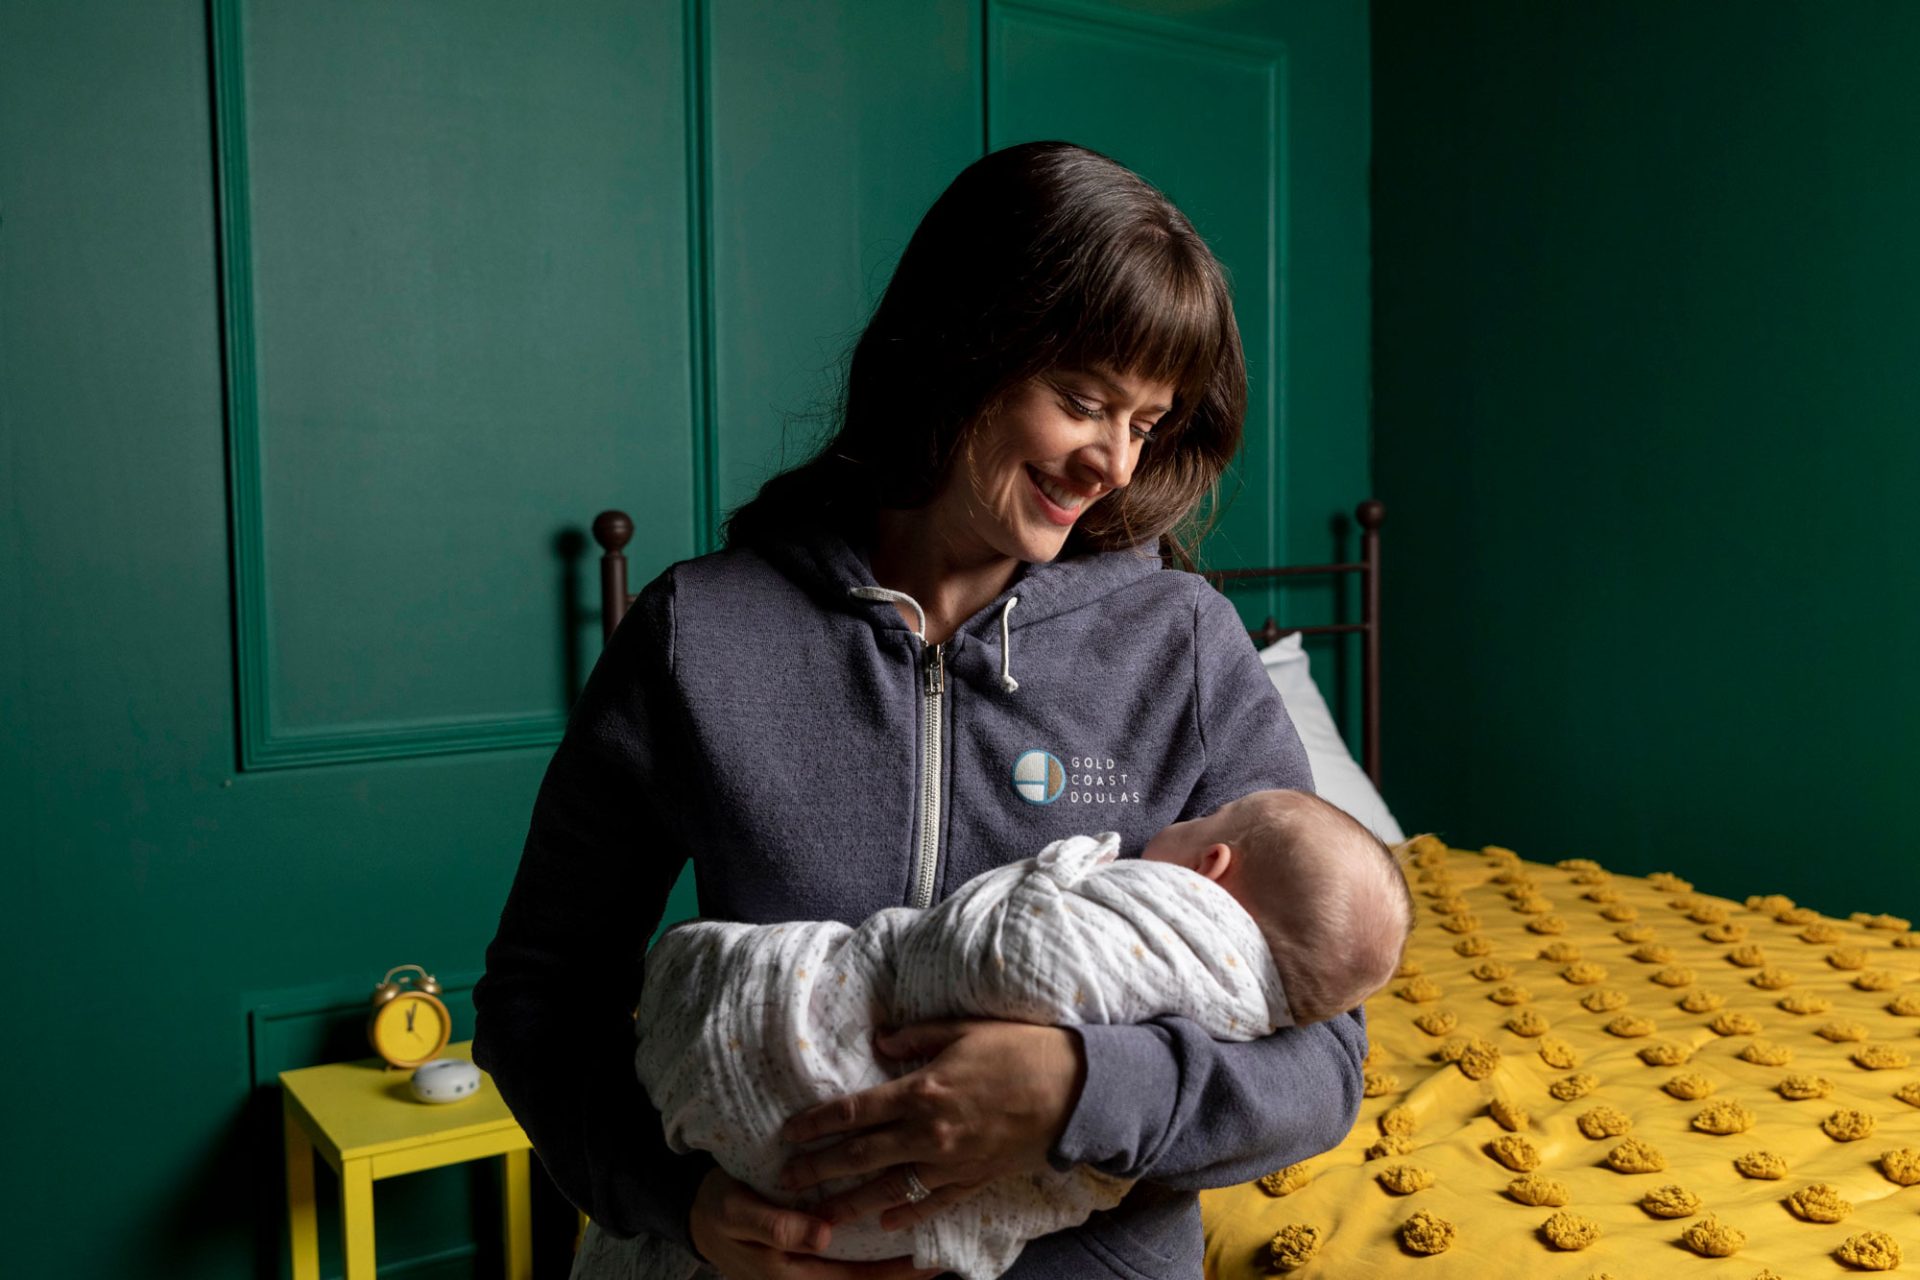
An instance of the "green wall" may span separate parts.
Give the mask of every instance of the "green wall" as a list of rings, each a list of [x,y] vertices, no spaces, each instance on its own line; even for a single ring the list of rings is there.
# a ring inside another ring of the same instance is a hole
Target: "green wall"
[[[635,514],[634,580],[710,545],[716,520],[778,462],[810,444],[818,402],[921,211],[984,146],[1063,132],[1109,148],[1186,201],[1229,259],[1244,322],[1261,337],[1245,485],[1212,552],[1221,565],[1335,555],[1334,518],[1367,492],[1367,32],[1365,8],[1347,5],[831,0],[775,5],[689,0],[290,5],[221,0],[11,0],[0,8],[0,868],[0,991],[16,1032],[0,1070],[5,1129],[7,1275],[269,1277],[284,1270],[276,1072],[364,1054],[365,994],[390,965],[420,961],[449,983],[459,1037],[472,1033],[468,994],[513,874],[537,782],[599,637],[586,523],[609,505]],[[496,1183],[486,1171],[419,1174],[377,1185],[382,1267],[411,1276],[497,1273]],[[331,1175],[321,1174],[323,1259],[336,1271]],[[538,1226],[549,1263],[570,1224],[549,1205]]]
[[[1920,472],[1920,149],[1920,7],[1900,2],[1560,5],[1382,0],[1374,6],[1374,241],[1376,478],[1390,512],[1385,783],[1402,820],[1469,846],[1498,842],[1531,857],[1591,856],[1630,872],[1672,867],[1717,893],[1783,892],[1827,912],[1920,910],[1901,836],[1918,767],[1920,608],[1911,561],[1920,533],[1912,491]]]

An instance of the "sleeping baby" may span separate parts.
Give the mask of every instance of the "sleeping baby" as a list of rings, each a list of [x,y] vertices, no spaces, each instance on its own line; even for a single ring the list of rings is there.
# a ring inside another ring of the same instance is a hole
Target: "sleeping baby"
[[[811,1205],[872,1175],[833,1180],[795,1196],[778,1188],[778,1173],[796,1149],[777,1137],[787,1117],[819,1102],[884,1083],[913,1065],[881,1060],[871,1046],[877,1029],[936,1018],[975,1016],[1057,1025],[1135,1022],[1172,1013],[1194,1020],[1219,1040],[1248,1040],[1342,1014],[1385,985],[1398,967],[1411,922],[1411,898],[1398,865],[1377,838],[1340,810],[1306,792],[1260,791],[1157,833],[1138,859],[1119,859],[1116,834],[1062,838],[1033,857],[978,875],[933,908],[884,908],[854,928],[834,921],[755,925],[701,919],[670,928],[649,952],[637,1022],[636,1067],[674,1150],[707,1149],[725,1170],[778,1204]],[[1029,1238],[1073,1226],[1118,1203],[1132,1183],[1079,1165],[1069,1171],[1002,1178],[908,1229],[887,1231],[875,1216],[835,1224],[823,1256],[853,1261],[912,1254],[916,1267],[943,1267],[969,1280],[988,1280],[1008,1270]],[[678,1245],[649,1235],[620,1240],[590,1226],[574,1266],[577,1274],[643,1280],[686,1280],[702,1264]]]

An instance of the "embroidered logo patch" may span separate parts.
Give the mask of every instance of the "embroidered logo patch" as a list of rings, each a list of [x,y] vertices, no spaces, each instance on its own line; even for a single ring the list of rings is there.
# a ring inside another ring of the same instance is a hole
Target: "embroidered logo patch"
[[[1042,750],[1029,750],[1018,757],[1013,765],[1012,779],[1015,792],[1032,804],[1050,804],[1059,797],[1065,785],[1066,773],[1059,759],[1050,753]]]

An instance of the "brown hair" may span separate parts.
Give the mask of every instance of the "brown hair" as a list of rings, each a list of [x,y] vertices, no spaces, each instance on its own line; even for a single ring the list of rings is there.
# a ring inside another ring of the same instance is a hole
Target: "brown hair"
[[[1296,1025],[1309,1025],[1356,1007],[1387,984],[1401,965],[1412,926],[1415,905],[1405,875],[1391,851],[1362,824],[1329,802],[1305,791],[1272,790],[1252,793],[1223,822],[1223,839],[1234,848],[1253,905],[1249,907],[1275,960]]]
[[[877,507],[916,508],[932,500],[974,437],[1025,382],[1051,368],[1100,368],[1174,386],[1173,401],[1143,449],[1128,486],[1101,499],[1073,526],[1061,555],[1120,549],[1152,541],[1177,567],[1193,569],[1193,553],[1218,509],[1217,483],[1240,443],[1247,398],[1244,358],[1224,269],[1183,214],[1157,188],[1101,153],[1064,142],[1043,140],[994,151],[963,170],[922,218],[852,354],[834,406],[838,430],[810,459],[771,478],[725,521],[727,546],[779,535],[794,521],[824,519],[848,534],[859,533]]]

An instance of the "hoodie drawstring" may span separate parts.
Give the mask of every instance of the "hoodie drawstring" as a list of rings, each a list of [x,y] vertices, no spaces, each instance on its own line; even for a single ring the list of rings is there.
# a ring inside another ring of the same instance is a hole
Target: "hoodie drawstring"
[[[915,633],[925,644],[925,614],[921,606],[909,594],[877,586],[856,586],[848,589],[848,594],[861,599],[902,603],[911,607],[918,621]],[[1009,596],[1000,612],[1002,646],[1000,680],[1003,688],[1008,693],[1016,691],[1020,686],[1010,672],[1010,640],[1009,617],[1012,609],[1018,602],[1019,596]]]
[[[1009,616],[1013,607],[1018,603],[1018,596],[1010,596],[1003,607],[1000,614],[1002,644],[1001,667],[1000,679],[1004,690],[1009,693],[1016,691],[1019,686],[1010,671],[1010,645]]]
[[[876,586],[856,586],[848,589],[848,594],[862,599],[905,603],[911,607],[919,621],[914,633],[918,637],[925,643],[925,614],[921,606],[909,594]]]

